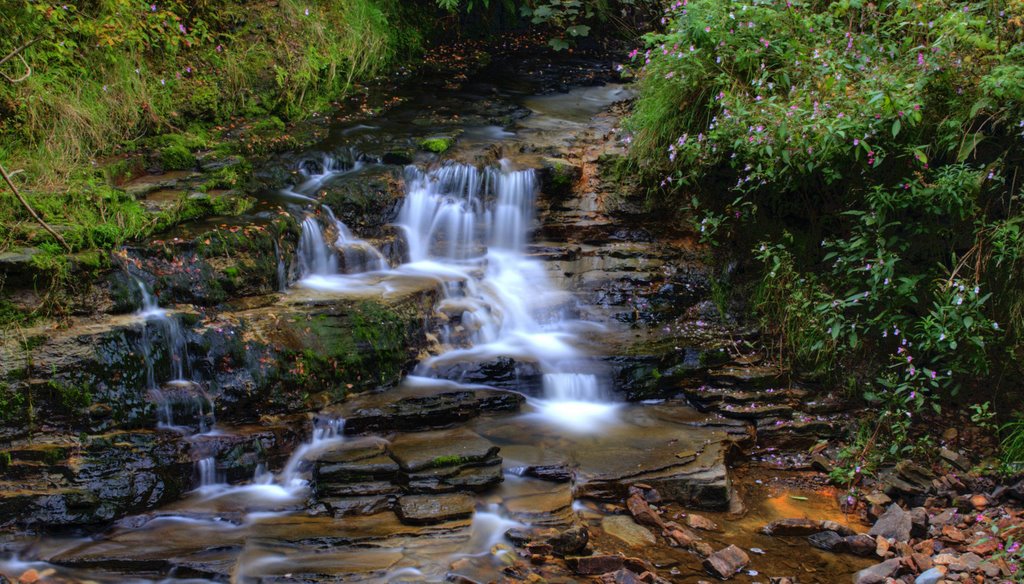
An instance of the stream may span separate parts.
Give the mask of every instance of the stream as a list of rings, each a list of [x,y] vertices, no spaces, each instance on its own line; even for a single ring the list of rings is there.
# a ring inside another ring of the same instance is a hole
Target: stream
[[[309,151],[281,157],[291,168],[291,184],[267,190],[252,223],[265,222],[267,209],[286,210],[300,230],[293,255],[274,244],[275,289],[252,309],[314,311],[363,303],[419,305],[424,344],[398,384],[352,393],[304,413],[237,422],[218,408],[207,357],[189,337],[189,307],[164,305],[144,277],[133,279],[140,301],[134,313],[115,317],[141,332],[139,385],[156,411],[155,434],[188,451],[185,495],[117,518],[104,527],[19,531],[4,537],[0,573],[13,581],[30,569],[52,582],[576,582],[590,576],[560,557],[616,555],[639,559],[668,582],[709,580],[698,554],[631,516],[622,502],[638,491],[666,518],[681,522],[694,510],[718,525],[700,536],[715,550],[734,543],[752,556],[734,581],[767,582],[767,576],[797,576],[802,583],[845,580],[870,561],[809,548],[803,540],[763,536],[756,530],[773,519],[802,516],[848,523],[831,489],[778,478],[800,472],[773,472],[773,456],[787,449],[761,443],[777,435],[805,450],[806,427],[829,423],[829,410],[810,408],[771,371],[754,363],[733,360],[726,349],[734,334],[714,317],[695,244],[687,235],[648,226],[650,218],[622,203],[599,170],[604,156],[623,151],[614,105],[632,97],[630,87],[614,82],[609,62],[577,59],[523,67],[513,59],[498,59],[456,84],[418,92],[414,84],[395,91],[404,101],[378,116],[334,121],[325,140]],[[400,185],[396,205],[368,224],[353,208],[330,206],[323,194],[338,184],[356,185],[385,175]],[[301,435],[282,451],[265,436],[245,474],[228,461],[261,424]],[[453,138],[454,148],[440,156],[414,148],[420,139],[439,135]],[[756,461],[737,481],[729,466],[745,455]],[[527,542],[549,541],[550,555],[526,553]],[[556,179],[566,168],[578,170],[567,189]],[[560,81],[554,84],[531,77],[539,70]],[[720,398],[728,390],[757,398]]]

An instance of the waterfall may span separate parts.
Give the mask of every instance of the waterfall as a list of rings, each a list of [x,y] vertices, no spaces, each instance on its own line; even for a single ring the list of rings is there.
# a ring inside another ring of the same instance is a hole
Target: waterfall
[[[301,234],[297,254],[302,277],[336,275],[338,271],[338,263],[336,254],[327,244],[320,224],[314,216],[308,216],[303,221]]]
[[[222,483],[218,475],[215,457],[207,457],[196,461],[195,465],[199,479],[199,488],[208,488]]]
[[[551,283],[543,263],[525,254],[527,241],[535,221],[534,212],[537,182],[534,170],[482,169],[460,164],[450,164],[426,172],[410,166],[406,173],[407,195],[398,220],[408,239],[412,266],[422,265],[423,270],[461,274],[461,279],[444,283],[438,310],[452,317],[439,336],[447,343],[457,344],[455,327],[462,331],[461,346],[421,363],[420,371],[426,375],[432,366],[452,362],[510,357],[537,363],[543,374],[544,399],[539,406],[550,419],[581,429],[593,429],[596,421],[606,421],[613,408],[604,397],[597,375],[586,371],[586,358],[575,346],[575,336],[563,313],[568,296]]]
[[[147,372],[147,381],[150,390],[158,387],[155,377],[153,353],[153,339],[149,333],[149,324],[153,323],[163,332],[171,364],[170,380],[184,380],[189,369],[189,357],[187,349],[187,341],[181,326],[177,319],[168,315],[166,311],[160,308],[156,299],[147,289],[141,280],[135,279],[136,284],[141,293],[142,307],[136,314],[145,320],[146,326],[143,332],[142,346]]]

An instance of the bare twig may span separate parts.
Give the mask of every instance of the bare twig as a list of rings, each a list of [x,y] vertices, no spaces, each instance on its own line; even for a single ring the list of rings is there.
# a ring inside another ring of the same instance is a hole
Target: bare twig
[[[42,39],[38,37],[20,46],[4,57],[0,59],[0,67],[8,61],[17,56],[21,60],[25,67],[25,74],[17,78],[12,78],[0,71],[0,76],[4,77],[9,83],[14,84],[19,83],[27,79],[31,76],[32,70],[25,58],[21,53],[33,44]]]
[[[22,195],[17,187],[10,177],[5,169],[0,164],[0,174],[8,186],[22,205],[42,227],[56,239],[68,252],[73,251],[69,245],[59,233],[58,233],[41,218]]]

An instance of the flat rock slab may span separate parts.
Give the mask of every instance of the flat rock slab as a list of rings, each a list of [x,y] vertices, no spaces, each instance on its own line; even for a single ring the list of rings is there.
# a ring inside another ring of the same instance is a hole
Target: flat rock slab
[[[434,431],[399,435],[391,442],[389,449],[391,456],[400,466],[403,471],[414,472],[437,468],[464,465],[468,463],[485,463],[495,458],[500,449],[488,440],[469,430],[461,428],[450,430]]]
[[[522,395],[514,392],[483,388],[478,388],[438,380],[426,386],[407,384],[393,390],[360,395],[337,407],[333,413],[346,419],[346,433],[394,431],[412,431],[442,427],[468,420],[486,412],[507,412],[518,411],[525,399]]]
[[[475,509],[475,500],[473,496],[463,493],[453,493],[438,495],[412,495],[399,498],[396,512],[400,520],[404,523],[415,525],[427,525],[471,517]]]
[[[601,522],[601,528],[608,534],[624,542],[629,546],[634,547],[642,547],[656,544],[657,540],[654,534],[647,528],[636,523],[631,517],[623,515],[616,515],[604,517]]]

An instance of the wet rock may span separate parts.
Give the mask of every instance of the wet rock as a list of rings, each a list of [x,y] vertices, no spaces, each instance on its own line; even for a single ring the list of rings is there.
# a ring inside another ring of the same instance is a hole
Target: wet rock
[[[408,431],[440,427],[469,420],[486,412],[500,412],[517,411],[526,399],[520,394],[506,391],[482,389],[471,391],[457,389],[433,388],[400,388],[396,391],[362,395],[330,411],[346,419],[346,432],[357,433],[401,430]]]
[[[542,191],[547,195],[557,197],[563,197],[571,194],[574,186],[582,176],[582,169],[578,166],[560,158],[544,158],[538,173]]]
[[[892,504],[869,531],[869,535],[880,536],[900,542],[905,542],[910,539],[912,526],[912,515],[896,504]]]
[[[584,526],[575,526],[557,533],[547,538],[547,543],[551,544],[555,554],[561,556],[566,556],[581,553],[586,547],[589,542],[589,530]]]
[[[797,518],[790,518],[773,521],[762,528],[760,532],[772,536],[808,536],[823,531],[833,531],[845,537],[855,535],[852,529],[832,521]]]
[[[706,517],[691,513],[686,516],[685,521],[688,526],[692,528],[708,531],[719,531],[719,526],[715,523]]]
[[[584,556],[567,558],[566,560],[569,566],[576,574],[583,575],[598,575],[616,571],[622,569],[625,560],[620,556],[606,555],[595,555],[593,556]]]
[[[416,473],[406,473],[406,487],[413,492],[446,492],[456,490],[484,491],[498,485],[503,480],[503,476],[500,458],[495,457],[478,463],[468,463],[426,470]]]
[[[464,493],[455,493],[451,494],[425,495],[412,495],[399,497],[396,512],[400,520],[404,523],[415,525],[427,525],[471,517],[475,509],[475,501],[472,496]]]
[[[749,556],[741,549],[733,544],[707,557],[702,564],[705,570],[711,574],[723,579],[729,579],[746,566],[749,562]]]
[[[388,448],[391,455],[404,471],[415,471],[460,465],[468,463],[483,463],[494,459],[499,451],[498,447],[474,432],[464,428],[407,434],[400,435],[391,442]]]
[[[624,542],[629,546],[634,547],[641,548],[645,546],[654,545],[657,541],[653,533],[648,529],[637,523],[627,516],[621,515],[615,516],[607,516],[601,522],[601,528],[610,535]]]
[[[862,534],[855,534],[857,535],[848,536],[844,538],[846,550],[855,555],[865,557],[873,555],[876,551],[877,546],[875,539],[868,535]]]
[[[654,511],[643,497],[640,492],[633,492],[627,500],[627,507],[635,519],[641,524],[659,528],[664,528],[664,523],[659,514]]]
[[[844,537],[833,531],[824,531],[808,536],[808,542],[813,547],[827,551],[834,552],[842,552],[847,550],[847,543]]]
[[[336,216],[357,233],[365,238],[381,236],[385,227],[396,220],[404,194],[402,170],[383,166],[373,166],[354,173],[344,174],[328,182],[322,187],[321,201],[332,209]]]
[[[901,565],[900,559],[891,559],[860,571],[856,573],[853,579],[854,584],[884,584],[888,578],[894,575]]]

